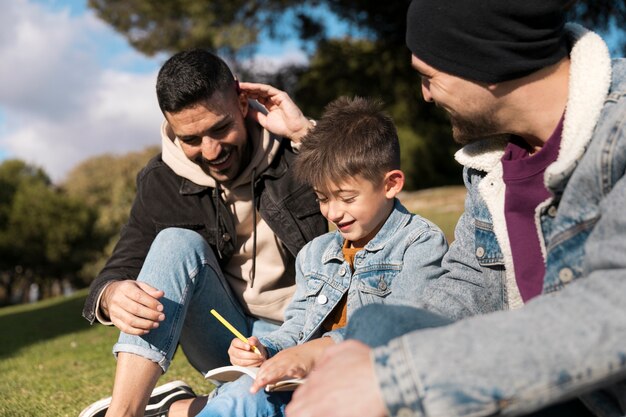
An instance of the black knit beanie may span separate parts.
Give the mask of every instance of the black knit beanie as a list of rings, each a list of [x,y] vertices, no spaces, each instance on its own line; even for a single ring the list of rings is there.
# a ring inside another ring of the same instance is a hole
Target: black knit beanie
[[[429,65],[441,71],[467,79],[491,83],[501,82],[521,77],[557,62],[568,54],[564,28],[564,6],[567,0],[413,0],[408,10],[406,40],[407,46],[415,56]]]

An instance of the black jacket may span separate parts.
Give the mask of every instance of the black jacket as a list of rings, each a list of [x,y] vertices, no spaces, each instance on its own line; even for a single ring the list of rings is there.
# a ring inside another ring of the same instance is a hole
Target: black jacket
[[[152,242],[160,231],[171,226],[194,230],[202,235],[213,249],[221,265],[225,265],[234,253],[236,235],[234,220],[221,199],[217,195],[218,189],[198,185],[176,174],[162,161],[160,153],[148,163],[137,176],[137,192],[128,223],[122,229],[119,241],[104,268],[92,283],[82,314],[90,323],[94,323],[97,298],[103,287],[110,281],[137,278]],[[255,204],[263,220],[267,223],[294,258],[302,247],[309,241],[328,230],[326,219],[321,215],[316,197],[311,188],[296,181],[292,171],[292,163],[295,156],[287,140],[283,140],[279,151],[272,163],[257,179],[254,186]],[[216,201],[219,206],[219,216],[216,216]]]

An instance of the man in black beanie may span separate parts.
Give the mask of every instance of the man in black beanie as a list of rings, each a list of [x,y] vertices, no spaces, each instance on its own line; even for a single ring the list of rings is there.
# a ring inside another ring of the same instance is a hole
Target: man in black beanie
[[[442,108],[450,117],[454,139],[465,146],[455,156],[462,165],[467,192],[465,211],[455,229],[455,239],[442,264],[448,272],[431,284],[424,293],[422,309],[383,305],[362,308],[349,317],[347,334],[355,339],[331,348],[287,407],[287,416],[483,416],[504,415],[543,416],[626,416],[626,120],[626,60],[611,60],[604,40],[578,25],[564,23],[564,0],[413,0],[408,10],[406,39],[413,65],[420,76],[424,99]]]

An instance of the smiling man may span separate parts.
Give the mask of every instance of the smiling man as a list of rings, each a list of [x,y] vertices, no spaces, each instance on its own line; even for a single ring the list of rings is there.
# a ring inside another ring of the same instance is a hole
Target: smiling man
[[[311,125],[290,100],[279,94],[280,102],[270,107],[269,115],[255,110],[228,67],[219,57],[201,49],[174,54],[161,68],[157,81],[157,98],[165,118],[161,130],[163,152],[151,160],[137,177],[137,193],[128,222],[110,259],[91,287],[83,313],[89,321],[115,325],[122,332],[113,350],[118,360],[112,398],[102,400],[86,408],[80,416],[117,416],[162,415],[175,400],[195,398],[192,389],[181,382],[167,384],[152,391],[162,373],[166,372],[179,343],[193,367],[202,372],[229,363],[227,351],[233,335],[208,313],[213,307],[246,335],[259,335],[278,327],[295,288],[294,257],[305,243],[326,231],[327,227],[311,188],[295,182],[291,165],[295,155],[291,145],[300,141]],[[272,134],[258,123],[271,126]]]

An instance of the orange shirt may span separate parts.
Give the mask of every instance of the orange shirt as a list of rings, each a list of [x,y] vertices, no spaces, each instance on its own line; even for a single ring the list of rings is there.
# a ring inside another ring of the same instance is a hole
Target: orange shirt
[[[322,328],[329,331],[344,327],[347,323],[347,291],[337,305],[322,324]],[[353,273],[354,270],[354,259],[357,252],[364,248],[349,247],[351,242],[345,241],[342,251],[344,258],[348,263]]]

